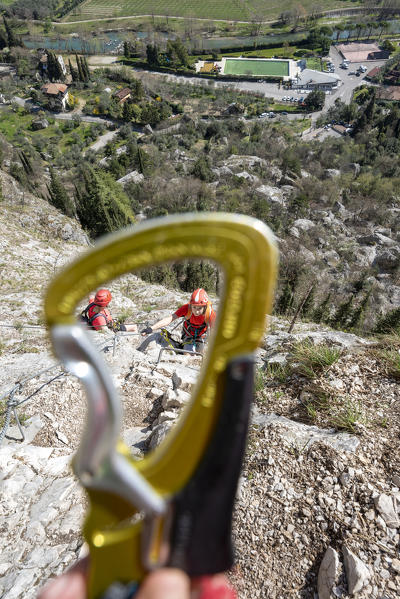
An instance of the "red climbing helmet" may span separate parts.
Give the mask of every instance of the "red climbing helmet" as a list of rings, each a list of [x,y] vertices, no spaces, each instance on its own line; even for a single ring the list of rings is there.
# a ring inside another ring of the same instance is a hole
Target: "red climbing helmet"
[[[112,298],[112,296],[109,290],[107,289],[101,289],[97,291],[97,292],[94,299],[94,303],[98,305],[98,306],[105,307],[109,304]]]
[[[190,300],[190,304],[193,305],[207,306],[209,302],[209,298],[205,290],[201,288],[197,288],[192,294]]]

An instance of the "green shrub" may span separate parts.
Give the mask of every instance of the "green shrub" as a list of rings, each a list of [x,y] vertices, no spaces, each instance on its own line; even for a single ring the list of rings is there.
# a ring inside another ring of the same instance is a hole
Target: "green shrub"
[[[332,347],[324,344],[315,345],[308,341],[303,341],[294,345],[292,353],[291,362],[292,366],[296,371],[310,379],[317,378],[322,372],[326,370],[339,359],[342,353],[341,349]]]
[[[394,332],[400,332],[400,307],[394,309],[390,311],[379,319],[375,326],[374,331],[376,333],[384,334]]]

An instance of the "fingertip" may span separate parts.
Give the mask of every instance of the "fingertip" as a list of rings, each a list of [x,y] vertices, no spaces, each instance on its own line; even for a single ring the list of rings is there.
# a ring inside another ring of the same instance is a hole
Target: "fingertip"
[[[154,571],[148,576],[142,584],[136,599],[190,599],[190,581],[188,576],[180,570],[171,568],[167,568]]]

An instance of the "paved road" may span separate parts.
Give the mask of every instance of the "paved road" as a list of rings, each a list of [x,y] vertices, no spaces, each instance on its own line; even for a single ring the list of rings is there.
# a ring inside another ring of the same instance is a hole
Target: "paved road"
[[[119,133],[119,129],[112,131],[108,131],[108,132],[100,136],[89,148],[90,150],[97,151],[105,146],[108,142],[112,141],[115,136]]]
[[[75,112],[65,112],[63,113],[52,113],[52,115],[55,119],[62,120],[71,120],[75,117],[79,117],[83,122],[100,123],[105,125],[109,125],[120,124],[115,121],[109,119],[98,117],[87,115],[81,113]]]

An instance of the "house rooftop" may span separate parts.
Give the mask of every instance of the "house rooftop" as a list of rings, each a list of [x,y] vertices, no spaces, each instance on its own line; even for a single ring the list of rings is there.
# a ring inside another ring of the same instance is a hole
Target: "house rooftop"
[[[305,69],[299,74],[298,81],[299,83],[306,84],[310,82],[319,83],[332,83],[337,82],[341,79],[340,76],[334,73],[324,73],[320,71],[309,69]]]
[[[381,67],[377,66],[376,66],[367,73],[367,77],[371,77],[370,78],[377,76],[381,69]]]
[[[56,96],[60,93],[64,94],[66,91],[68,87],[66,84],[52,83],[47,83],[41,87],[41,91],[44,93],[48,95],[52,95]]]
[[[120,90],[115,93],[115,96],[120,99],[120,100],[125,98],[131,94],[131,89],[126,87]]]
[[[363,62],[369,60],[375,60],[387,58],[389,54],[386,50],[381,50],[377,44],[373,42],[365,43],[359,43],[339,44],[336,49],[341,53],[343,57],[351,62]]]
[[[342,125],[336,124],[335,123],[332,127],[333,130],[343,135],[347,134],[346,133],[346,127]]]

